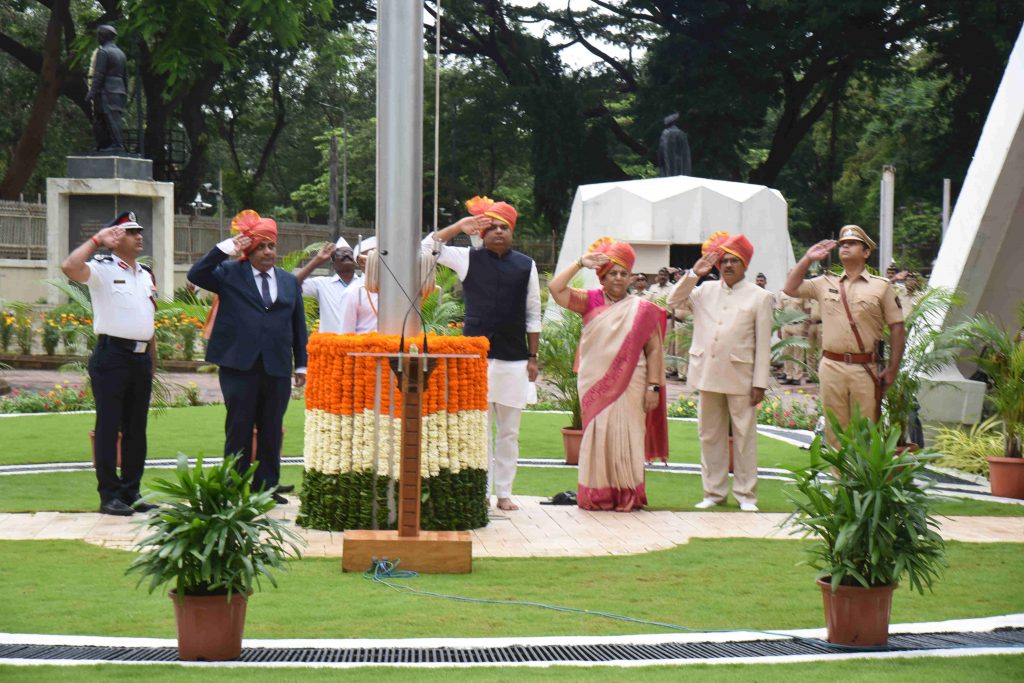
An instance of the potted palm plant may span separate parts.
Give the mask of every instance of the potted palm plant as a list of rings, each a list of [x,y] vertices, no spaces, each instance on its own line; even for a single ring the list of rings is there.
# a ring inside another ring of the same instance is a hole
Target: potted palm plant
[[[964,336],[955,328],[942,328],[940,324],[946,317],[950,308],[961,303],[962,297],[949,289],[941,288],[930,288],[923,291],[911,309],[905,312],[906,341],[899,371],[885,394],[882,413],[891,429],[899,434],[899,447],[915,450],[921,446],[923,439],[917,414],[918,406],[917,397],[923,378],[936,373],[942,368],[955,363],[962,351]]]
[[[1013,333],[1004,328],[991,316],[982,315],[962,323],[957,329],[963,333],[968,341],[968,347],[978,351],[971,358],[988,378],[986,398],[1002,422],[1004,437],[1004,453],[1000,456],[993,455],[988,458],[991,490],[993,495],[1024,500],[1024,407],[1024,330]],[[1024,301],[1018,306],[1018,325],[1024,329]]]
[[[857,646],[886,645],[892,597],[899,580],[905,576],[912,587],[922,593],[930,588],[946,565],[944,541],[935,529],[939,525],[929,511],[931,502],[926,493],[927,483],[921,484],[914,478],[935,455],[924,452],[897,451],[898,434],[856,412],[845,429],[829,414],[839,447],[835,449],[816,438],[810,450],[810,465],[789,472],[796,489],[786,492],[796,509],[788,521],[815,538],[810,547],[808,564],[819,570],[817,583],[821,589],[829,642]]]
[[[185,455],[179,454],[174,479],[159,479],[151,484],[152,492],[145,499],[159,503],[159,509],[150,514],[145,524],[152,533],[138,544],[139,555],[126,571],[140,574],[139,584],[147,580],[150,593],[166,583],[174,584],[168,595],[174,600],[180,659],[186,660],[223,661],[237,658],[240,654],[247,600],[262,576],[277,586],[271,570],[283,568],[285,559],[291,555],[300,556],[298,535],[267,514],[275,505],[271,491],[252,492],[251,483],[256,467],[254,462],[243,475],[235,470],[236,458],[224,458],[223,463],[204,470],[201,457],[191,469]]]
[[[580,337],[582,333],[582,317],[570,311],[561,311],[559,316],[548,319],[543,325],[538,348],[538,359],[546,383],[551,392],[556,408],[571,413],[570,425],[562,428],[563,442],[567,464],[578,464],[580,443],[582,438],[582,419],[575,364]]]

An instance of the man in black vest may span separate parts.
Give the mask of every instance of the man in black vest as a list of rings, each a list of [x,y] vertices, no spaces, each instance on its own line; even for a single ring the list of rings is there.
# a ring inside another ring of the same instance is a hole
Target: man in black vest
[[[518,435],[522,409],[529,402],[530,384],[535,381],[538,373],[537,352],[541,327],[541,313],[539,279],[533,259],[511,248],[517,213],[510,204],[477,197],[466,203],[471,215],[423,239],[423,249],[438,252],[438,263],[454,270],[462,283],[465,305],[464,335],[469,336],[486,336],[490,343],[488,370],[488,398],[491,427],[489,431],[489,491],[493,487],[499,509],[509,511],[518,509],[511,498],[518,457]],[[443,244],[460,234],[468,234],[476,243],[482,240],[482,248],[450,247]]]

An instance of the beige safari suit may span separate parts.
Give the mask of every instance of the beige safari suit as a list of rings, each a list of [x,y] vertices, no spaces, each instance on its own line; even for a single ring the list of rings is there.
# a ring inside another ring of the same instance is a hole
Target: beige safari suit
[[[805,348],[790,347],[785,349],[785,355],[793,359],[784,361],[785,379],[800,381],[805,370],[801,364],[806,362]],[[790,310],[808,313],[808,307],[804,300],[797,297],[790,297],[784,293],[780,293],[778,306],[779,310]],[[780,332],[780,338],[784,340],[790,338],[805,336],[806,323],[802,322],[783,326]]]
[[[734,468],[733,495],[739,503],[756,503],[757,474],[756,407],[749,404],[752,387],[767,388],[770,376],[772,307],[773,301],[771,293],[744,279],[731,288],[722,281],[708,281],[697,287],[698,278],[690,271],[678,282],[667,301],[673,309],[692,311],[694,318],[693,341],[690,350],[688,385],[700,392],[698,415],[704,497],[722,503],[728,495],[729,424],[731,419],[734,448]]]
[[[882,338],[884,327],[904,321],[904,315],[894,289],[886,278],[869,275],[866,271],[851,281],[844,272],[839,276],[829,274],[802,281],[798,293],[801,298],[817,300],[821,305],[823,349],[835,353],[858,353],[875,351],[876,341]],[[849,422],[853,405],[857,404],[862,415],[875,416],[876,404],[874,379],[862,365],[835,361],[822,357],[819,367],[819,374],[823,409],[832,411],[844,428]],[[864,347],[862,351],[852,330],[842,302],[839,287],[840,278],[845,283],[847,299]],[[834,446],[838,445],[831,431],[831,425],[826,423],[826,432],[829,442]]]

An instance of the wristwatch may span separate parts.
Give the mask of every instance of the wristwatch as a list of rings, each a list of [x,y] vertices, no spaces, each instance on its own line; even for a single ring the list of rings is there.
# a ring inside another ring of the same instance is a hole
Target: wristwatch
[[[648,390],[653,392],[656,393],[660,393],[662,387],[658,384],[652,384],[648,386]]]

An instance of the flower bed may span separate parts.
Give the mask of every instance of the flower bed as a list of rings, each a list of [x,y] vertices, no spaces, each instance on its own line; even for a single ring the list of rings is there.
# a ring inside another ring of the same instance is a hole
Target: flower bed
[[[9,395],[0,399],[0,413],[35,413],[91,410],[96,407],[91,392],[77,384],[71,384],[66,381],[62,384],[55,384],[51,390],[32,392],[13,389]]]
[[[351,355],[355,353],[395,353],[398,349],[399,337],[376,334],[342,335],[316,333],[310,336],[307,376],[303,491],[298,523],[305,527],[333,530],[376,528],[396,528],[400,435],[401,399],[386,359]],[[471,354],[475,357],[439,360],[422,397],[421,471],[423,498],[420,527],[429,530],[458,530],[482,527],[487,524],[487,340],[483,338],[429,335],[429,352],[440,354]],[[406,349],[419,342],[407,339]]]
[[[786,398],[773,393],[767,394],[758,407],[756,419],[758,424],[795,429],[814,430],[818,416],[822,413],[820,399],[798,390],[794,393],[786,389],[783,393]],[[681,396],[667,407],[668,417],[696,418],[698,410],[698,395],[690,396]]]

